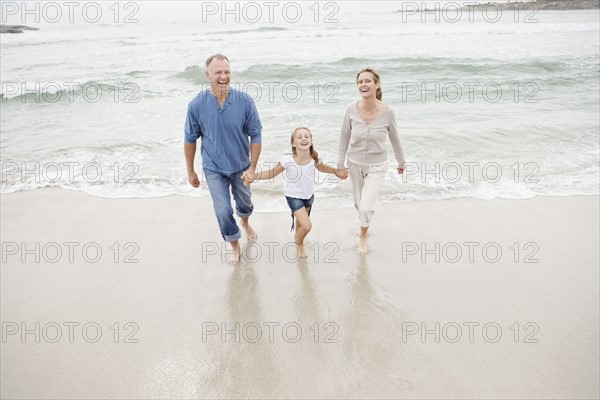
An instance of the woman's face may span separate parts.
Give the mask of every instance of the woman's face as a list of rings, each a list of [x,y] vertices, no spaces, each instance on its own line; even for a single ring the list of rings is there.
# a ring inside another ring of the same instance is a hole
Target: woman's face
[[[374,75],[370,72],[364,72],[359,75],[357,82],[357,86],[359,93],[363,98],[366,97],[376,96],[377,89],[379,88],[379,84],[376,84]]]

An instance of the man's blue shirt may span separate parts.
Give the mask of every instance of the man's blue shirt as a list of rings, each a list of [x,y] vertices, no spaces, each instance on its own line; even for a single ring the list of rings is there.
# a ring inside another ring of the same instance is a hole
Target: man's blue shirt
[[[262,125],[253,99],[248,95],[240,91],[230,88],[228,96],[220,108],[216,97],[208,90],[203,90],[189,103],[185,126],[185,143],[195,143],[201,136],[201,153],[203,168],[213,171],[230,174],[247,169],[250,163],[250,144],[261,144],[261,137]]]

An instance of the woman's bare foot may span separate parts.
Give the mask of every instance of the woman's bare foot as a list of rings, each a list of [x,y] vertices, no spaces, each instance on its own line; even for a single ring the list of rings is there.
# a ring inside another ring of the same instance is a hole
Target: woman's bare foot
[[[369,227],[361,227],[359,235],[359,243],[357,251],[357,254],[360,255],[367,253],[368,249],[367,242]]]
[[[368,249],[367,241],[367,237],[360,236],[359,239],[359,243],[357,251],[357,254],[360,255],[367,253]]]

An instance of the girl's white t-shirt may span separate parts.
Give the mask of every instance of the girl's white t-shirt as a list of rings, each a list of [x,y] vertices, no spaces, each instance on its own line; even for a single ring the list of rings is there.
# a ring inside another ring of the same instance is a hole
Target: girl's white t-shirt
[[[314,193],[315,171],[315,163],[313,159],[306,165],[300,165],[295,162],[292,155],[288,154],[283,156],[280,161],[281,165],[285,168],[284,179],[284,194],[289,197],[304,199],[310,199]]]

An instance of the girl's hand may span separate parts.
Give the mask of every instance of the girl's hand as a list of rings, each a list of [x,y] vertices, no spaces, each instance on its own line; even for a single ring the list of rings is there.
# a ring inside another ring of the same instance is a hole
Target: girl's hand
[[[247,173],[247,171],[244,171],[241,178],[242,179],[245,186],[249,186],[254,180],[249,177]]]
[[[256,173],[254,168],[252,167],[243,172],[245,173],[244,174],[250,182],[252,182],[256,180]]]

